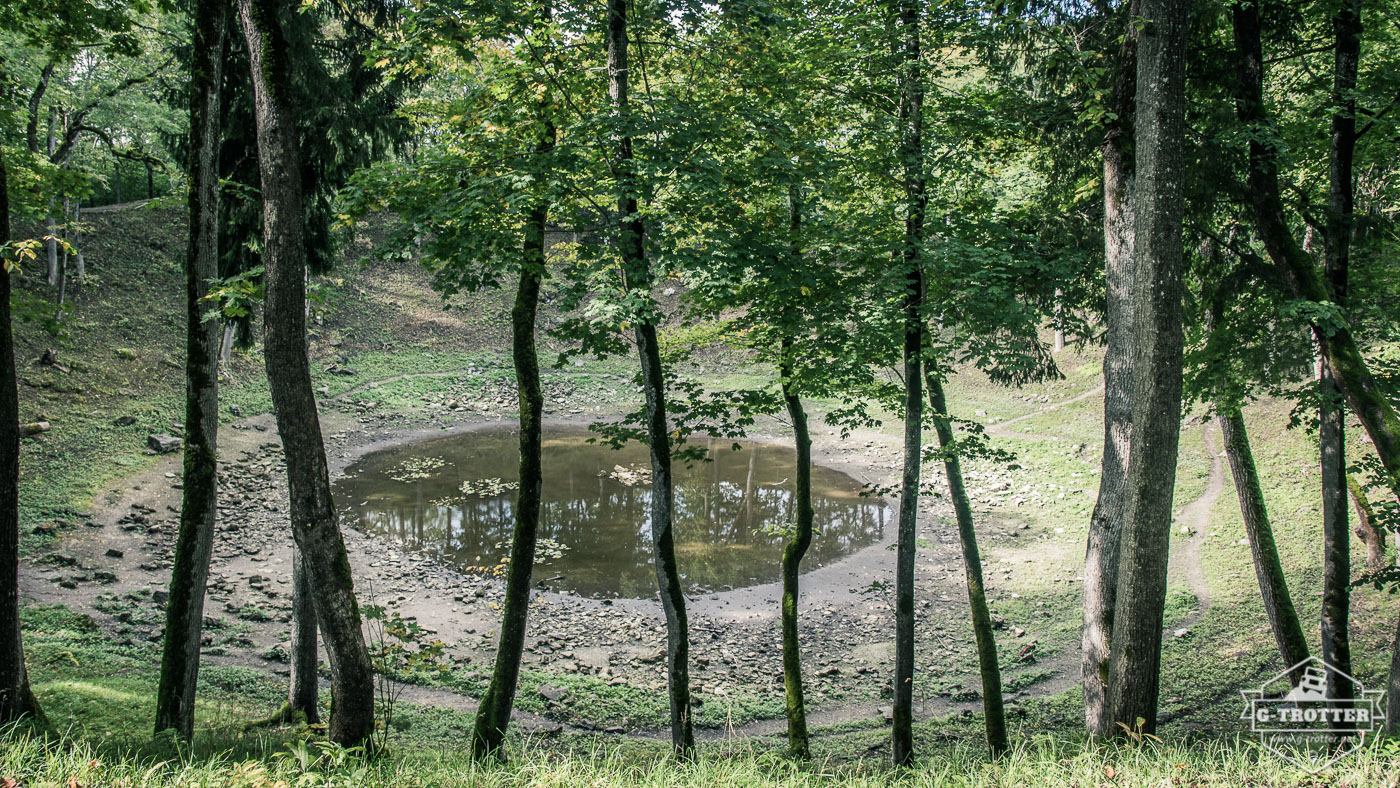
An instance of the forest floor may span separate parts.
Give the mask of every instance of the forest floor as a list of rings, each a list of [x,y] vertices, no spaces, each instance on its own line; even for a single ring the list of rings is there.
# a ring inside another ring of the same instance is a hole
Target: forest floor
[[[179,502],[179,454],[159,455],[146,448],[147,435],[180,432],[183,322],[178,209],[157,202],[92,216],[86,281],[61,326],[53,326],[32,299],[47,289],[32,278],[21,283],[21,421],[50,421],[52,429],[23,443],[23,594],[31,677],[52,721],[81,740],[135,745],[148,740],[171,549]],[[982,422],[995,445],[1016,452],[1017,468],[977,460],[967,466],[1015,739],[1079,730],[1078,654],[1081,566],[1102,444],[1100,351],[1085,347],[1059,356],[1064,379],[1008,390],[969,369],[947,384],[954,415]],[[322,278],[310,345],[333,473],[368,451],[508,420],[514,412],[505,294],[477,293],[444,312],[419,269],[360,238],[342,270]],[[220,529],[206,615],[208,660],[198,724],[207,740],[225,742],[274,709],[285,686],[290,544],[280,452],[258,357],[237,352],[224,381]],[[1257,686],[1280,668],[1261,607],[1231,481],[1222,468],[1217,428],[1194,414],[1183,424],[1163,661],[1163,736],[1184,741],[1238,736],[1239,690]],[[630,740],[653,748],[666,719],[660,606],[653,600],[596,600],[538,591],[517,707],[525,731],[559,740]],[[888,759],[884,716],[893,653],[890,599],[892,528],[879,543],[803,576],[803,636],[808,698],[821,752],[838,762]],[[489,669],[501,590],[499,581],[449,568],[374,536],[345,530],[361,596],[417,620],[449,645],[454,667],[446,674],[401,685],[393,735],[423,746],[454,746],[464,736]],[[694,596],[690,608],[702,738],[776,748],[783,727],[775,584]],[[935,748],[978,748],[980,696],[956,530],[943,499],[925,498],[920,509],[916,698],[920,740]],[[1264,401],[1248,414],[1281,551],[1304,621],[1317,621],[1319,581],[1316,439],[1288,426],[1288,404]],[[547,420],[575,424],[617,417],[635,405],[631,358],[574,362],[546,373]],[[892,483],[900,469],[898,422],[841,438],[835,427],[815,429],[816,461],[871,484]],[[1392,600],[1363,588],[1353,602],[1354,673],[1368,685],[1383,678],[1396,611]],[[719,349],[699,352],[683,371],[713,388],[768,381],[772,372]],[[781,423],[768,420],[754,430],[755,440],[787,443]],[[46,349],[56,349],[60,368],[35,362]]]

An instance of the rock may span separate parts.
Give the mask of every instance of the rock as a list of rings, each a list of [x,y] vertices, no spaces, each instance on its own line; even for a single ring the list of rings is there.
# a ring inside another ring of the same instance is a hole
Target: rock
[[[113,584],[117,582],[118,578],[115,573],[103,570],[97,570],[93,572],[93,579],[98,582],[104,584]]]
[[[124,557],[124,552],[120,550],[114,548],[110,548],[105,552],[105,556],[112,558],[120,559]]]
[[[41,421],[18,425],[21,438],[31,437],[49,431],[51,427],[50,423],[46,421]]]
[[[893,706],[883,706],[878,708],[878,712],[883,718],[886,723],[892,723],[894,716],[894,710]]]
[[[159,590],[155,590],[152,594],[152,601],[158,605],[163,605],[167,603],[169,598],[169,594],[167,591]]]
[[[137,418],[130,415],[118,417],[113,423],[116,426],[129,426],[133,425],[137,422]]]
[[[537,689],[537,693],[545,700],[553,702],[561,702],[567,695],[567,690],[561,687],[547,684],[541,684]]]
[[[180,450],[182,446],[183,442],[181,438],[170,435],[153,435],[148,435],[147,442],[148,447],[159,454],[167,454]]]
[[[1192,631],[1188,628],[1182,628],[1174,630],[1173,634],[1173,638],[1181,638],[1187,636]]]

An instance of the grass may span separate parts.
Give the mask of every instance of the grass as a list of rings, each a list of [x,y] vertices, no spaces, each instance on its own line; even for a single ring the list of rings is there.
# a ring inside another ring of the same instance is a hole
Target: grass
[[[331,746],[263,740],[261,747],[238,752],[155,754],[145,751],[104,748],[69,740],[53,743],[22,733],[10,733],[0,754],[0,776],[24,785],[97,785],[114,787],[225,786],[232,788],[272,788],[276,786],[493,788],[511,786],[568,786],[664,788],[680,785],[715,786],[903,786],[926,788],[1063,788],[1091,786],[1163,786],[1281,788],[1394,788],[1400,780],[1400,749],[1394,741],[1381,742],[1347,758],[1321,775],[1309,775],[1243,741],[1162,743],[1098,746],[1046,737],[1023,740],[995,764],[977,749],[945,747],[922,757],[912,768],[896,771],[876,761],[845,762],[819,755],[808,764],[788,759],[772,748],[750,742],[724,742],[702,745],[694,762],[676,762],[659,742],[641,746],[596,740],[570,748],[548,739],[512,739],[505,762],[472,763],[458,749],[392,753],[371,761]]]

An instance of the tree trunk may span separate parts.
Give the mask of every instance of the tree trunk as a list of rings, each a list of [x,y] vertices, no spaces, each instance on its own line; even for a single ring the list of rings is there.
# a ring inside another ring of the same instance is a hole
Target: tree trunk
[[[1110,649],[1108,704],[1111,721],[1150,733],[1155,731],[1160,675],[1160,649],[1182,397],[1182,226],[1184,210],[1185,62],[1190,0],[1141,0],[1143,25],[1139,35],[1135,130],[1134,265],[1139,275],[1133,291],[1134,326],[1133,365],[1135,372],[1132,434],[1124,505],[1118,581]]]
[[[308,724],[319,724],[318,626],[310,573],[304,563],[301,550],[293,544],[293,589],[289,663],[288,720],[294,719],[294,714],[301,713]]]
[[[1321,657],[1325,662],[1348,675],[1352,672],[1349,640],[1350,570],[1350,532],[1347,503],[1345,432],[1345,413],[1331,369],[1323,364],[1319,383],[1323,532],[1323,598],[1321,623]],[[1332,102],[1328,214],[1325,226],[1325,275],[1335,306],[1345,315],[1353,204],[1353,156],[1356,139],[1354,94],[1360,53],[1360,0],[1342,0],[1333,21],[1335,42]],[[1351,681],[1328,681],[1327,697],[1349,702],[1355,696]]]
[[[17,378],[11,310],[11,274],[7,261],[0,261],[0,725],[32,716],[43,718],[28,683],[23,650],[19,611],[18,533],[19,529],[18,502],[19,456],[19,424]],[[10,210],[7,167],[0,152],[0,247],[10,242]]]
[[[1106,703],[1109,659],[1117,581],[1126,475],[1132,433],[1133,367],[1132,291],[1136,277],[1133,258],[1132,163],[1133,120],[1136,85],[1137,1],[1129,6],[1112,99],[1115,118],[1108,126],[1102,146],[1104,174],[1104,217],[1107,344],[1104,359],[1104,448],[1097,501],[1091,517],[1086,552],[1083,598],[1084,614],[1081,673],[1087,731],[1096,737],[1114,734]]]
[[[1387,685],[1386,732],[1392,736],[1400,734],[1400,625],[1397,625],[1397,630],[1395,638],[1392,644],[1392,656]]]
[[[49,239],[45,241],[48,266],[48,276],[47,281],[50,286],[57,285],[58,269],[58,243],[53,239],[57,234],[57,226],[53,211],[55,199],[51,197],[48,201],[45,222]],[[51,109],[47,133],[46,148],[48,157],[51,161],[56,147],[55,131],[58,120],[57,103]]]
[[[987,743],[992,757],[996,758],[1008,751],[1008,742],[1005,721],[1000,667],[990,611],[986,598],[982,567],[973,517],[958,458],[954,451],[955,441],[941,380],[933,371],[927,371],[926,376],[929,400],[941,449],[945,452],[943,464],[957,523],[968,588],[969,605],[976,644],[984,701],[984,712]]]
[[[317,579],[312,587],[317,620],[326,643],[332,676],[332,712],[327,735],[342,745],[368,744],[374,727],[374,675],[363,635],[351,572],[330,491],[327,465],[306,350],[304,229],[297,129],[291,97],[291,55],[284,34],[281,13],[293,13],[295,4],[284,0],[238,0],[238,9],[247,44],[253,84],[264,214],[265,316],[265,359],[270,390],[287,464],[293,534],[308,573]]]
[[[1231,7],[1236,46],[1239,92],[1236,103],[1238,118],[1249,131],[1249,184],[1258,234],[1294,298],[1327,304],[1333,299],[1311,256],[1301,248],[1285,220],[1278,181],[1276,152],[1271,125],[1263,104],[1263,65],[1259,12],[1255,2],[1237,2]],[[1373,376],[1347,324],[1314,326],[1323,358],[1346,401],[1367,432],[1386,471],[1388,485],[1400,495],[1400,417]]]
[[[122,203],[121,188],[120,158],[113,158],[113,164],[114,168],[113,179],[114,201],[116,205]]]
[[[1385,536],[1383,531],[1376,526],[1374,512],[1367,497],[1366,492],[1354,474],[1347,473],[1346,483],[1351,496],[1357,520],[1354,533],[1367,547],[1367,572],[1376,572],[1385,566]]]
[[[205,595],[217,517],[217,435],[218,429],[217,322],[202,320],[210,280],[217,275],[217,212],[220,93],[222,77],[222,51],[229,5],[227,0],[200,0],[195,9],[194,59],[191,78],[188,216],[189,234],[186,257],[186,379],[182,501],[167,608],[155,722],[156,732],[172,729],[186,742],[192,738]]]
[[[1063,291],[1057,288],[1054,294],[1055,299],[1054,312],[1053,352],[1057,354],[1064,350],[1066,345],[1066,337],[1064,326]]]
[[[923,81],[920,26],[922,14],[921,0],[901,0],[899,5],[900,97],[898,114],[899,154],[905,193],[905,223],[901,253],[905,282],[902,310],[904,341],[902,356],[904,368],[904,449],[897,543],[895,597],[896,609],[896,635],[892,745],[893,764],[899,768],[913,762],[912,717],[914,658],[914,581],[917,531],[917,509],[922,448],[924,319],[923,312],[924,284],[921,253],[927,197],[925,189],[922,140]]]
[[[791,358],[793,351],[791,339],[782,342],[780,370],[783,397],[793,429],[796,452],[795,485],[795,531],[784,547],[781,563],[783,589],[781,602],[783,662],[789,753],[804,759],[811,757],[806,719],[798,621],[798,609],[800,564],[812,542],[814,521],[812,494],[811,441],[805,409],[797,390]]]
[[[1218,420],[1252,554],[1263,603],[1285,667],[1294,667],[1309,657],[1308,644],[1289,590],[1275,541],[1242,413],[1238,410],[1230,411],[1221,410]],[[1295,687],[1302,677],[1302,671],[1290,673],[1290,680]]]
[[[526,221],[519,285],[512,311],[512,349],[519,397],[519,483],[515,522],[498,648],[491,680],[476,716],[472,747],[474,757],[481,758],[499,753],[506,733],[515,695],[526,634],[531,576],[535,555],[542,494],[542,414],[544,398],[540,376],[535,336],[540,287],[546,271],[546,233],[549,205],[543,199],[529,211]],[[535,151],[544,159],[555,146],[556,131],[546,108],[542,106],[543,130]],[[542,9],[542,22],[548,25],[550,10],[547,2]]]
[[[85,284],[86,271],[81,222],[81,200],[77,200],[74,205],[73,212],[73,221],[76,227],[76,238],[75,247],[76,269],[75,276],[78,284]]]
[[[689,759],[695,750],[688,673],[688,626],[686,607],[675,556],[673,525],[673,492],[672,465],[663,373],[656,328],[650,315],[640,316],[634,332],[640,358],[642,382],[645,393],[648,440],[653,477],[650,504],[650,518],[659,594],[666,620],[668,645],[667,654],[671,732],[673,748],[678,756]],[[619,131],[615,135],[614,167],[618,191],[617,221],[620,229],[618,243],[627,290],[651,299],[652,279],[644,248],[644,224],[638,212],[637,189],[630,132]],[[608,0],[607,16],[609,92],[615,121],[621,125],[629,120],[627,16],[630,10],[629,0]]]

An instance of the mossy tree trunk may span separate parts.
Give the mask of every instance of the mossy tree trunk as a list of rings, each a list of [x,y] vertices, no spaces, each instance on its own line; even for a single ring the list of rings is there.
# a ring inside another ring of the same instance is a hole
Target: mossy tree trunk
[[[1323,592],[1320,658],[1343,673],[1351,674],[1349,623],[1351,567],[1345,436],[1345,410],[1332,369],[1323,363],[1319,382],[1323,536]],[[1324,227],[1325,249],[1324,274],[1334,303],[1345,316],[1353,205],[1353,163],[1356,138],[1355,94],[1360,53],[1360,0],[1342,0],[1334,16],[1334,62],[1329,167],[1328,215]],[[1351,681],[1328,682],[1328,697],[1349,702],[1355,696]]]
[[[1309,649],[1297,611],[1293,603],[1272,530],[1243,415],[1238,409],[1222,410],[1218,419],[1251,551],[1264,606],[1285,667],[1294,667],[1309,657]],[[1290,674],[1290,680],[1295,687],[1302,678],[1301,670]]]
[[[896,558],[895,604],[896,633],[892,744],[892,758],[895,766],[909,766],[913,760],[912,736],[914,653],[914,583],[923,414],[924,282],[922,266],[922,247],[927,196],[925,188],[922,137],[923,80],[921,42],[922,0],[900,0],[898,7],[899,106],[898,111],[899,156],[904,192],[904,230],[899,259],[905,280],[902,300],[904,388],[904,443]]]
[[[678,757],[689,758],[695,751],[688,671],[688,625],[685,601],[675,556],[672,463],[663,370],[654,315],[638,315],[633,335],[638,349],[646,407],[646,423],[653,480],[650,501],[650,519],[659,595],[666,621],[668,682],[672,745]],[[610,99],[619,130],[615,135],[613,165],[617,186],[617,243],[627,289],[650,301],[653,282],[644,247],[644,223],[638,211],[638,187],[634,167],[631,132],[625,130],[630,119],[629,97],[628,20],[631,4],[626,0],[607,0],[608,71]]]
[[[216,278],[218,265],[217,220],[220,96],[229,0],[198,0],[194,12],[193,62],[190,83],[190,131],[188,214],[189,236],[186,257],[186,380],[182,502],[167,606],[155,725],[156,732],[172,729],[187,742],[192,736],[201,644],[204,601],[217,519],[218,347],[218,320],[203,320],[210,281]]]
[[[542,198],[526,217],[519,283],[512,311],[512,351],[517,381],[519,408],[519,484],[511,551],[499,640],[493,673],[475,719],[472,747],[473,755],[478,758],[499,754],[506,734],[517,686],[527,627],[531,577],[535,556],[542,495],[542,415],[544,398],[541,383],[535,336],[540,289],[546,270],[546,230],[549,206]],[[556,131],[546,109],[542,107],[543,126],[535,151],[544,158],[555,146]],[[543,6],[543,20],[548,21],[549,6]]]
[[[987,745],[994,759],[1005,753],[1009,747],[1006,729],[1000,667],[990,611],[986,597],[982,566],[973,517],[961,470],[942,382],[933,370],[925,370],[930,408],[940,446],[944,453],[943,463],[950,496],[953,504],[965,569],[972,623],[978,654],[978,660],[984,703],[984,719]]]
[[[1155,733],[1160,679],[1161,642],[1182,398],[1183,329],[1182,318],[1182,230],[1184,210],[1185,66],[1190,0],[1140,0],[1143,27],[1139,30],[1135,108],[1134,266],[1132,367],[1134,371],[1132,426],[1108,672],[1108,707],[1111,723]]]
[[[781,564],[782,588],[781,609],[782,631],[782,653],[789,752],[800,759],[811,757],[804,699],[798,614],[800,565],[813,539],[814,512],[812,497],[811,439],[806,414],[794,376],[792,358],[793,342],[785,338],[781,348],[780,373],[783,399],[792,425],[796,452],[795,485],[795,530],[783,549]]]
[[[41,715],[28,683],[21,632],[19,610],[18,532],[19,528],[18,504],[19,448],[20,441],[17,378],[11,308],[11,275],[7,260],[0,260],[0,724]],[[0,247],[10,241],[10,209],[7,168],[0,152]]]
[[[308,725],[320,723],[318,696],[318,665],[319,661],[318,629],[311,575],[303,561],[301,549],[293,543],[293,589],[291,631],[289,641],[289,680],[287,708],[289,719],[298,713],[303,714]]]
[[[364,638],[350,567],[330,491],[327,463],[312,384],[306,344],[305,291],[305,247],[300,158],[295,111],[292,102],[292,64],[283,26],[297,4],[283,0],[237,0],[238,11],[246,41],[253,81],[264,221],[263,231],[265,275],[264,351],[269,385],[287,466],[293,534],[312,584],[317,620],[326,644],[332,676],[332,711],[327,735],[341,745],[368,745],[374,728],[374,674]]]
[[[1107,706],[1108,668],[1117,582],[1126,475],[1131,441],[1133,386],[1132,356],[1129,350],[1133,341],[1132,294],[1135,278],[1133,259],[1132,166],[1133,121],[1136,84],[1137,1],[1129,3],[1112,96],[1114,118],[1108,125],[1101,148],[1103,159],[1106,311],[1107,339],[1104,360],[1104,445],[1097,498],[1090,522],[1085,558],[1081,670],[1086,726],[1090,735],[1105,737],[1114,733]]]

